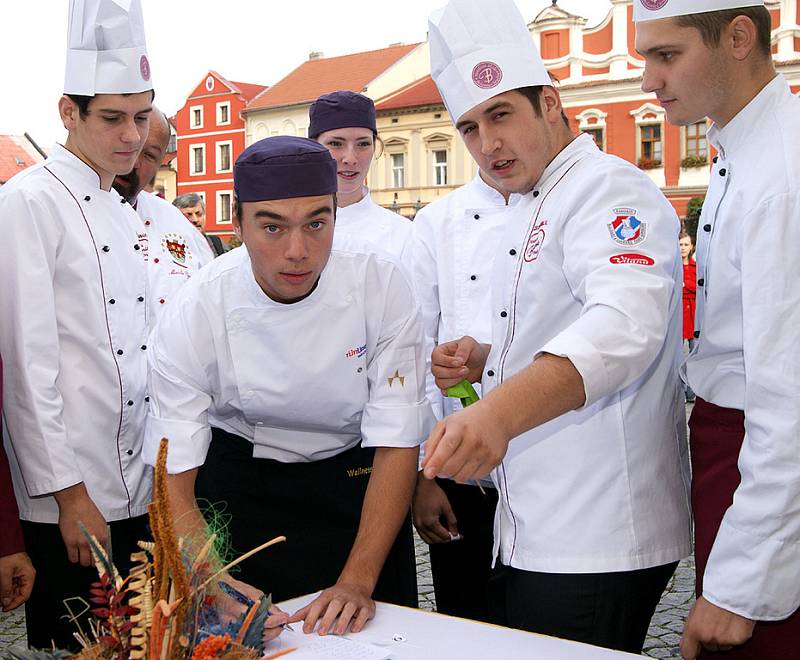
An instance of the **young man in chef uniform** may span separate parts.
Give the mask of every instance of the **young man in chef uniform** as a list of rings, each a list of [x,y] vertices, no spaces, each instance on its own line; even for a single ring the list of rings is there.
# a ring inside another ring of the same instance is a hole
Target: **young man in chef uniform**
[[[564,121],[561,102],[513,0],[487,4],[478,0],[454,0],[430,18],[432,74],[473,159],[507,192],[524,196],[511,211],[495,260],[492,284],[492,343],[480,344],[470,337],[438,346],[433,355],[433,370],[442,389],[464,378],[483,382],[484,399],[442,420],[427,440],[424,476],[446,475],[463,482],[491,472],[500,494],[495,527],[496,570],[489,607],[499,623],[631,652],[640,652],[652,614],[678,560],[690,551],[682,390],[676,371],[681,348],[681,262],[677,244],[679,223],[674,210],[645,174],[626,162],[600,152],[589,135],[574,138]]]
[[[114,181],[113,188],[128,201],[140,217],[142,224],[139,233],[139,242],[148,266],[150,290],[150,317],[152,327],[179,288],[202,267],[215,259],[208,243],[176,207],[154,194],[144,191],[145,185],[154,178],[165,155],[170,136],[169,122],[163,112],[154,107],[151,114],[148,136],[134,167],[130,172],[118,175]]]
[[[418,213],[413,223],[413,275],[429,352],[436,345],[468,334],[486,343],[491,340],[491,315],[488,303],[489,288],[495,253],[507,221],[507,197],[487,175],[479,171],[472,181],[428,205]],[[449,479],[428,480],[420,472],[413,500],[414,523],[420,535],[430,546],[430,559],[437,609],[441,613],[477,620],[489,620],[487,587],[491,572],[492,530],[498,494],[490,479],[484,478],[481,483],[459,484]],[[435,384],[432,374],[428,373],[428,395],[438,419],[463,408],[459,399],[444,397]]]
[[[216,259],[188,282],[168,308],[151,339],[150,408],[144,451],[145,461],[154,462],[161,437],[169,439],[168,478],[178,533],[190,533],[204,525],[195,497],[228,504],[230,541],[238,554],[282,533],[289,540],[243,563],[240,578],[281,600],[323,589],[314,603],[294,614],[290,621],[305,620],[304,631],[311,632],[318,621],[320,632],[360,630],[376,609],[372,598],[414,606],[417,600],[414,556],[408,512],[417,470],[418,446],[435,422],[425,391],[425,359],[420,321],[410,282],[390,257],[377,256],[369,243],[338,241],[333,250],[337,182],[336,162],[324,146],[302,137],[273,137],[254,143],[239,156],[234,169],[235,227],[245,246]]]
[[[647,62],[642,88],[657,95],[671,123],[684,126],[709,118],[708,142],[717,150],[698,230],[696,344],[685,366],[685,378],[698,397],[690,421],[692,484],[698,599],[686,623],[681,648],[685,658],[706,657],[718,650],[726,658],[796,658],[800,644],[800,405],[800,288],[800,102],[781,75],[776,75],[771,56],[771,17],[763,2],[735,0],[672,0],[668,3],[635,0],[636,46]]]
[[[146,405],[147,275],[138,235],[141,222],[129,204],[111,188],[114,175],[132,169],[147,134],[153,95],[139,0],[133,0],[127,9],[112,0],[75,0],[70,6],[66,80],[58,111],[69,134],[64,146],[56,145],[46,161],[17,175],[0,190],[0,229],[4,237],[0,250],[0,349],[4,362],[4,438],[10,458],[26,546],[39,575],[25,612],[30,646],[76,648],[75,625],[67,620],[63,599],[88,595],[89,584],[96,578],[89,547],[77,524],[81,523],[101,541],[107,540],[106,523],[110,525],[116,563],[123,570],[138,539],[146,538],[146,515],[150,494],[150,469],[140,459]],[[73,601],[72,611],[80,612],[83,606]]]

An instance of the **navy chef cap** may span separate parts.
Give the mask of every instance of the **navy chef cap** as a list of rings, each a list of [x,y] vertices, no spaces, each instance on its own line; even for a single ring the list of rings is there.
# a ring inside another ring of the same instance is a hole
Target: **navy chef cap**
[[[370,129],[377,136],[375,105],[372,100],[363,95],[348,91],[337,91],[319,97],[311,106],[309,111],[310,121],[308,132],[310,138],[316,139],[321,133],[331,130],[354,127]]]
[[[234,169],[234,190],[238,202],[251,202],[326,195],[337,193],[337,167],[336,162],[325,147],[310,139],[286,136],[277,136],[263,139],[251,145],[237,158]]]

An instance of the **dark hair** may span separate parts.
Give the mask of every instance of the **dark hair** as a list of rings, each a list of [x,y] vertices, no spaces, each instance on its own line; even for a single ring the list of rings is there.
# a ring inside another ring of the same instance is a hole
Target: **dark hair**
[[[88,114],[88,107],[91,102],[95,97],[82,95],[66,94],[66,96],[76,104],[79,110],[79,115],[83,120]]]
[[[515,90],[528,99],[532,106],[537,117],[542,117],[541,95],[544,88],[545,87],[540,85],[538,86],[531,86],[519,88]],[[562,108],[561,116],[564,123],[567,128],[570,128],[569,121],[563,109]]]
[[[745,16],[753,22],[756,28],[758,46],[763,56],[771,56],[771,40],[772,24],[770,12],[763,6],[757,6],[708,12],[679,16],[676,20],[679,27],[694,27],[699,31],[704,42],[709,48],[715,48],[719,46],[723,30],[738,16]]]
[[[79,110],[79,115],[84,120],[89,113],[89,106],[91,102],[96,96],[91,96],[71,94],[64,94],[76,104]],[[155,97],[155,91],[151,89],[153,101]],[[132,94],[125,93],[121,96],[129,96]]]

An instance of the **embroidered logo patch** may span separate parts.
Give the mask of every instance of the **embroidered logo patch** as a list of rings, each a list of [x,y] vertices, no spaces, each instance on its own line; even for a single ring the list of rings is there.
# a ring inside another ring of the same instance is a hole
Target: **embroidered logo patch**
[[[641,0],[641,4],[647,9],[652,11],[656,11],[663,8],[668,4],[669,0]]]
[[[354,358],[359,358],[365,355],[367,347],[365,343],[364,345],[350,349],[345,353],[345,357],[349,359]]]
[[[651,257],[636,253],[628,253],[624,254],[615,255],[610,258],[610,262],[615,265],[630,264],[644,266],[654,266],[655,262]]]
[[[524,258],[525,262],[530,263],[536,260],[539,256],[543,244],[546,237],[546,233],[544,228],[547,224],[546,219],[537,223],[532,228],[528,240],[524,254]]]
[[[488,61],[482,61],[475,65],[472,72],[472,79],[475,85],[482,89],[491,89],[499,85],[503,78],[503,73],[501,69],[496,63]]]
[[[143,54],[140,59],[140,70],[141,76],[144,81],[150,81],[151,72],[148,58]]]
[[[188,248],[185,241],[181,235],[173,233],[165,234],[162,240],[162,248],[168,251],[172,257],[174,263],[179,266],[187,268],[187,260],[191,258]]]
[[[401,387],[404,387],[405,377],[399,374],[399,370],[396,369],[394,375],[388,378],[388,382],[390,389],[394,382],[398,381]]]
[[[636,209],[622,207],[613,209],[616,218],[607,226],[611,237],[615,242],[626,247],[630,247],[641,244],[646,239],[647,231],[646,223],[643,222],[636,217],[637,211]]]

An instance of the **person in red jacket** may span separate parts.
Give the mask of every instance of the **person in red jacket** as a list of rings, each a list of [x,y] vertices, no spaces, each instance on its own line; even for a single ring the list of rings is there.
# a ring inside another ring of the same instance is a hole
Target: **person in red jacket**
[[[0,530],[4,530],[0,537],[0,603],[4,612],[14,609],[25,602],[31,594],[35,572],[29,557],[25,551],[17,506],[13,490],[9,466],[2,442],[0,442]],[[2,361],[0,361],[0,412],[2,412]]]
[[[679,235],[679,244],[683,265],[683,339],[688,341],[689,353],[693,349],[696,342],[694,335],[694,324],[696,304],[696,290],[697,286],[696,269],[696,262],[694,258],[695,249],[693,239],[683,227]],[[686,402],[695,402],[695,394],[687,383],[685,386]]]

